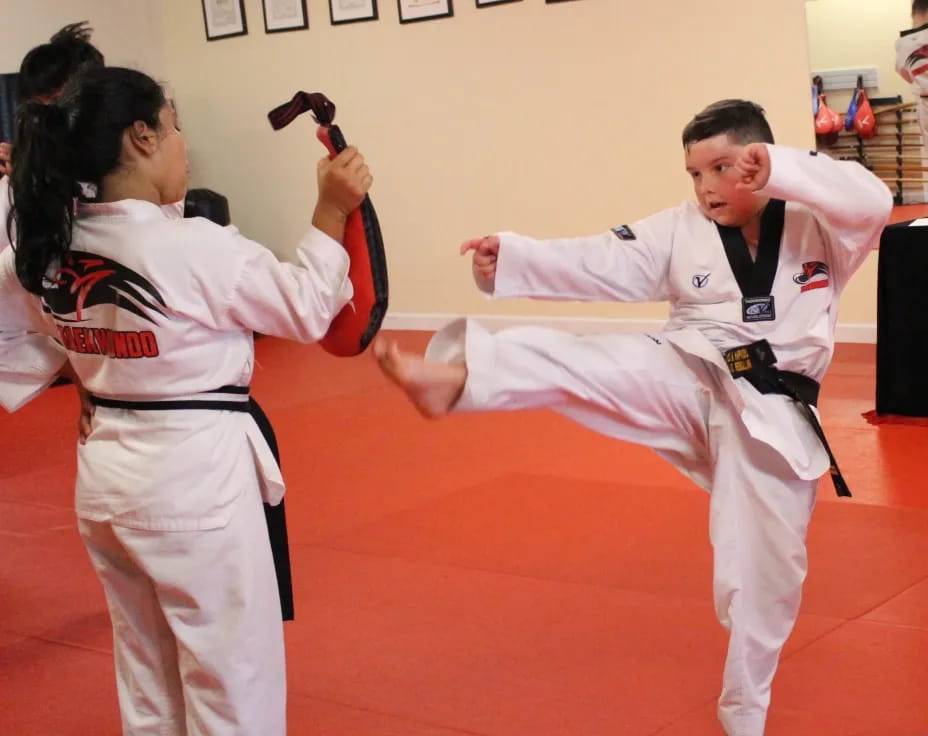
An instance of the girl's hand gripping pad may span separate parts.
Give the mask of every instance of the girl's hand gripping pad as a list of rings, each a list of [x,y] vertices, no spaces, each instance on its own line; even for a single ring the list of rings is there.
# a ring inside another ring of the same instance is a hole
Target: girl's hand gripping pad
[[[348,216],[345,228],[344,246],[350,258],[349,277],[354,289],[354,298],[337,315],[319,344],[328,352],[337,356],[352,356],[363,352],[379,330],[387,309],[388,289],[386,262],[381,233],[374,206],[366,195],[360,206]],[[339,127],[333,124],[335,106],[321,93],[298,92],[291,101],[272,110],[267,116],[275,131],[283,128],[304,112],[312,111],[314,119],[320,126],[317,136],[333,157],[347,146]]]

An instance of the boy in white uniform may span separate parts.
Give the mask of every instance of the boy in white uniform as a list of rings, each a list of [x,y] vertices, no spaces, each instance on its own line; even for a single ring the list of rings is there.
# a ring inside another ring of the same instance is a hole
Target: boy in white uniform
[[[762,736],[779,653],[794,624],[807,567],[805,541],[818,478],[830,467],[839,495],[849,494],[823,441],[814,409],[819,383],[832,357],[838,297],[877,240],[893,206],[888,188],[860,165],[776,146],[762,110],[751,102],[728,100],[709,106],[682,133],[688,171],[693,179],[697,200],[595,236],[541,242],[508,232],[463,243],[461,253],[472,251],[476,284],[493,297],[671,302],[671,318],[662,332],[652,335],[575,335],[527,326],[491,334],[473,321],[458,321],[436,334],[423,360],[381,340],[374,348],[383,369],[427,417],[448,412],[553,408],[599,432],[652,447],[710,493],[710,536],[714,549],[714,597],[719,620],[731,633],[718,714],[728,736]]]

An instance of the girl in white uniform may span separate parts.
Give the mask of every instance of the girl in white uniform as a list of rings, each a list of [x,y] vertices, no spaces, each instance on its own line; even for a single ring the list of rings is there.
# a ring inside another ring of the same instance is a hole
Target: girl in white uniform
[[[819,476],[830,467],[840,495],[849,493],[823,441],[814,408],[819,384],[832,356],[838,300],[847,282],[875,244],[893,206],[888,188],[860,165],[776,146],[761,109],[748,101],[723,101],[707,108],[684,129],[683,142],[697,200],[595,236],[542,242],[509,232],[465,242],[461,252],[472,251],[477,285],[494,297],[670,302],[672,316],[662,332],[652,335],[576,335],[529,327],[490,333],[472,320],[454,323],[434,336],[423,361],[382,340],[374,346],[383,368],[427,417],[450,411],[507,410],[551,407],[597,431],[654,448],[710,493],[710,536],[714,550],[714,597],[718,618],[731,633],[718,714],[728,736],[762,736],[779,654],[797,616],[806,568],[805,538]]]
[[[91,433],[78,450],[76,507],[81,534],[105,590],[113,625],[118,695],[126,735],[187,734],[282,736],[285,732],[285,665],[280,603],[261,502],[279,503],[285,487],[269,447],[245,407],[254,361],[252,331],[308,342],[319,339],[352,295],[347,256],[341,245],[346,214],[358,206],[373,181],[361,155],[353,147],[319,165],[320,193],[310,227],[298,245],[299,266],[280,262],[270,251],[235,231],[199,218],[182,220],[165,205],[184,199],[188,173],[186,148],[162,89],[146,75],[117,67],[91,71],[69,84],[55,105],[25,105],[14,151],[12,183],[17,244],[0,255],[0,401],[12,412],[46,387],[67,360],[97,402]],[[96,186],[97,199],[73,206],[80,181]]]

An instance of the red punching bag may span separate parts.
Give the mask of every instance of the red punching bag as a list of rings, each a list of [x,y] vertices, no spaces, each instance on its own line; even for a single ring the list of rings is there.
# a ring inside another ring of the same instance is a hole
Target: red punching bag
[[[862,88],[857,92],[858,98],[857,110],[854,117],[853,124],[854,129],[861,138],[868,139],[874,137],[877,131],[876,120],[868,98],[865,91]]]
[[[354,292],[353,300],[338,313],[320,344],[328,353],[343,357],[356,355],[364,351],[379,330],[387,309],[388,297],[387,269],[382,237],[376,213],[369,197],[365,196],[360,206],[348,216],[345,228],[344,246],[350,258],[349,276]],[[321,126],[316,135],[333,157],[347,146],[339,127],[334,125],[335,105],[320,93],[307,93],[300,91],[291,100],[268,113],[269,120],[275,131],[283,128],[303,112],[312,111],[314,119]]]
[[[841,115],[827,105],[825,94],[819,94],[819,109],[815,119],[815,130],[817,135],[824,136],[839,132],[843,126],[843,121]]]

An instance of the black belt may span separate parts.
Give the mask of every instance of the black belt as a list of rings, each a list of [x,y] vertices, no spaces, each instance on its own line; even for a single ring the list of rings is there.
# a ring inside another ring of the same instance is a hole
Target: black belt
[[[775,367],[776,357],[769,343],[765,339],[751,344],[731,349],[723,353],[732,377],[747,379],[761,394],[778,394],[785,395],[797,402],[825,449],[830,462],[830,473],[837,496],[848,497],[852,495],[838,467],[837,462],[828,443],[823,429],[812,407],[816,406],[820,387],[818,382],[806,376],[793,372],[780,370]]]
[[[222,394],[245,397],[237,400],[233,399],[205,398],[175,400],[175,399],[141,401],[114,399],[91,395],[90,402],[97,406],[137,410],[174,410],[195,409],[236,411],[250,413],[249,403],[252,401],[249,396],[250,389],[246,386],[234,386],[230,385],[198,394],[205,397],[211,394]]]
[[[236,411],[250,414],[264,437],[279,467],[280,459],[276,436],[269,420],[257,402],[249,396],[249,388],[241,386],[225,386],[200,395],[223,394],[245,398],[215,398],[139,401],[132,401],[108,398],[91,395],[89,400],[96,406],[137,410],[182,410],[195,409],[219,411]],[[273,558],[280,600],[282,619],[286,621],[294,619],[294,605],[288,539],[284,503],[283,499],[275,506],[264,503],[264,511]]]

